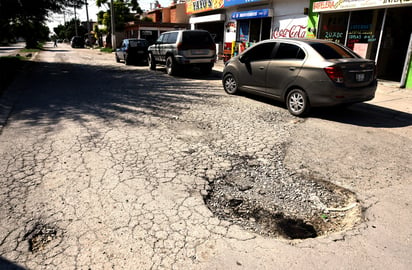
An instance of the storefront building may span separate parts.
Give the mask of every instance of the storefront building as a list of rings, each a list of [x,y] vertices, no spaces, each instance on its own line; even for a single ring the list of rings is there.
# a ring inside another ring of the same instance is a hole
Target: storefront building
[[[115,35],[125,38],[143,38],[149,41],[150,44],[152,44],[157,40],[161,33],[174,30],[181,29],[190,29],[189,18],[186,13],[186,8],[185,4],[176,3],[172,3],[172,5],[166,8],[157,8],[147,13],[145,17],[151,18],[153,22],[147,21],[134,21],[126,23],[125,28],[124,34],[118,33]],[[121,43],[121,39],[119,38],[119,39]]]
[[[285,37],[305,37],[307,30],[307,23],[308,19],[307,12],[309,5],[309,0],[296,0],[294,1],[286,0],[186,0],[186,7],[187,13],[191,16],[189,21],[192,29],[204,29],[209,31],[215,38],[219,53],[229,54],[232,56],[259,41],[272,38]]]
[[[363,57],[374,60],[377,64],[378,79],[399,82],[401,87],[405,87],[412,88],[411,54],[412,34],[412,0],[334,0],[332,1],[311,1],[312,12],[309,21],[312,29],[317,29],[316,34],[318,38],[336,41],[349,47]]]

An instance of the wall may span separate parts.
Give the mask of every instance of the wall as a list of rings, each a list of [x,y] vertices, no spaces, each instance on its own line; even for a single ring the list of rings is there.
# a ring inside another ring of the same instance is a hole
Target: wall
[[[310,0],[309,12],[308,21],[308,27],[306,37],[309,38],[316,38],[317,36],[318,27],[319,19],[319,13],[317,13],[313,12],[313,7],[312,9],[313,3],[316,0]]]
[[[304,14],[305,7],[309,9],[310,1],[306,0],[298,0],[294,1],[286,0],[279,0],[273,2],[274,13],[272,29],[272,38],[286,37],[299,38],[304,38],[307,36],[308,24],[308,16]]]
[[[162,22],[167,23],[171,22],[171,18],[170,14],[171,8],[169,7],[165,8],[163,8],[162,11]]]
[[[184,3],[179,3],[181,4],[177,4],[172,7],[171,6],[170,15],[170,21],[173,23],[189,23],[189,17],[186,13],[186,7]]]
[[[406,80],[406,88],[408,88],[412,89],[412,61],[410,61],[409,69],[408,74]]]

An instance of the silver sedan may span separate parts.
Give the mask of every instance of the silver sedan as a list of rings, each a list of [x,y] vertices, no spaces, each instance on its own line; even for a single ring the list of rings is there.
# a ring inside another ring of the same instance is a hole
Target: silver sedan
[[[330,106],[342,104],[349,104],[366,101],[373,99],[377,88],[376,69],[374,61],[362,58],[351,50],[339,44],[325,40],[307,39],[273,39],[259,42],[242,53],[226,62],[223,72],[223,84],[225,91],[229,94],[234,94],[240,91],[251,92],[285,102],[290,114],[297,116],[306,116],[311,107]]]

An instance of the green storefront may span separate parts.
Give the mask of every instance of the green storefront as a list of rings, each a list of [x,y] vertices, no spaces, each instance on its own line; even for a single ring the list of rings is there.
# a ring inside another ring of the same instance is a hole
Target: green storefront
[[[308,24],[308,37],[314,37],[336,41],[347,46],[365,58],[372,59],[377,63],[378,79],[398,82],[403,87],[412,88],[412,63],[411,59],[412,43],[412,0],[343,0],[321,1],[311,0]]]

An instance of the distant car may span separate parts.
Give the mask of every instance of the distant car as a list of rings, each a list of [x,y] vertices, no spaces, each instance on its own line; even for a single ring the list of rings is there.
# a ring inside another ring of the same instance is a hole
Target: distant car
[[[276,99],[285,103],[290,113],[296,116],[303,116],[307,114],[311,107],[331,106],[342,104],[349,104],[366,101],[373,99],[377,88],[376,69],[374,61],[365,59],[361,57],[349,49],[339,44],[330,41],[311,39],[272,39],[259,42],[242,53],[226,62],[222,76],[224,90],[229,94],[234,94],[240,91],[246,91]]]
[[[70,43],[72,48],[84,48],[85,44],[85,41],[83,37],[79,36],[73,36]]]
[[[204,30],[180,30],[176,31],[171,31],[162,33],[154,44],[150,46],[148,50],[149,56],[149,66],[151,70],[155,70],[157,64],[165,65],[167,74],[172,75],[176,75],[185,67],[191,67],[195,66],[199,67],[202,73],[210,73],[214,65],[216,58],[216,46],[209,32]]]
[[[124,39],[122,42],[121,47],[116,50],[115,55],[116,62],[124,61],[126,65],[133,63],[143,63],[147,64],[149,42],[145,39],[132,38],[128,39]]]

